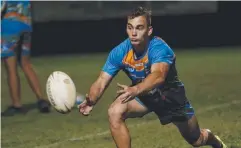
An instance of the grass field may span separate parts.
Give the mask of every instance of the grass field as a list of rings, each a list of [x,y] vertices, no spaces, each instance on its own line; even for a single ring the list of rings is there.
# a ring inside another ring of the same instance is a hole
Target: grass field
[[[228,146],[235,146],[241,148],[241,50],[235,50],[236,48],[228,48],[225,50],[213,49],[181,51],[176,52],[177,58],[177,68],[179,72],[179,76],[186,86],[187,95],[195,109],[201,127],[205,127],[210,129],[224,140]],[[46,147],[57,148],[111,148],[115,147],[108,129],[107,109],[113,100],[116,90],[116,83],[119,82],[126,84],[130,84],[130,82],[122,72],[116,77],[90,116],[86,117],[81,116],[76,109],[66,115],[61,114],[52,109],[51,113],[46,115],[40,114],[37,109],[33,108],[36,102],[35,97],[29,87],[22,72],[20,72],[22,84],[22,102],[30,109],[27,115],[19,115],[1,119],[2,128],[1,133],[2,135],[1,140],[3,148],[42,148]],[[45,94],[45,83],[49,74],[56,70],[64,71],[72,77],[80,93],[86,93],[92,83],[98,75],[107,55],[70,55],[62,56],[33,58],[32,62],[38,74]],[[173,125],[161,126],[155,115],[151,113],[140,119],[130,119],[127,121],[132,136],[133,148],[191,148],[182,138],[177,130]],[[9,95],[7,87],[5,70],[2,65],[1,76],[1,110],[4,110],[10,102]]]

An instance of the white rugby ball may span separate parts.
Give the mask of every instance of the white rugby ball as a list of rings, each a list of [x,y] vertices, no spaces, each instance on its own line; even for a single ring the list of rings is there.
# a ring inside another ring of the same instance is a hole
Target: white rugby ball
[[[76,88],[74,83],[70,77],[65,73],[60,71],[54,71],[48,78],[46,85],[46,90],[49,101],[54,108],[59,112],[64,114],[70,112],[73,107],[75,106],[76,98]]]

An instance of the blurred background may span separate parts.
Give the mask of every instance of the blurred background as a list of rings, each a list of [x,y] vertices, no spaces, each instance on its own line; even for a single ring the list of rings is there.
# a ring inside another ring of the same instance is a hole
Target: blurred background
[[[153,16],[152,21],[155,35],[162,37],[172,48],[177,56],[177,68],[180,79],[184,82],[187,96],[195,109],[201,127],[208,128],[221,137],[230,148],[241,148],[241,110],[240,106],[241,86],[241,2],[205,1],[194,2],[190,1],[145,1],[139,2],[125,1],[121,2],[101,1],[58,1],[32,1],[33,13],[33,36],[31,54],[35,57],[30,59],[38,75],[44,94],[47,99],[45,87],[47,79],[53,71],[64,71],[74,80],[78,93],[83,94],[88,92],[91,85],[97,77],[111,49],[127,38],[125,30],[126,26],[126,14],[136,6],[145,6],[152,9]],[[61,114],[52,109],[51,114],[40,114],[36,107],[36,98],[29,86],[23,72],[20,70],[22,104],[30,111],[25,115],[18,115],[1,119],[1,147],[6,148],[110,148],[116,147],[110,135],[107,111],[116,96],[117,82],[123,84],[131,84],[127,76],[122,71],[117,75],[104,94],[102,98],[95,107],[90,116],[86,117],[81,116],[76,106],[69,114]],[[127,120],[132,138],[132,148],[189,148],[190,146],[181,136],[173,125],[161,126],[155,114],[152,113],[140,118]],[[7,84],[7,73],[2,63],[1,76],[1,107],[2,111],[7,108],[11,101]]]
[[[232,46],[241,45],[241,7],[240,2],[205,1],[140,1],[122,1],[117,2],[109,1],[61,1],[57,2],[51,1],[33,1],[33,19],[34,23],[33,46],[32,55],[41,55],[63,53],[105,52],[109,51],[127,37],[125,31],[126,16],[135,6],[145,6],[152,9],[153,17],[154,34],[163,38],[171,47],[180,48],[186,48],[218,46]]]

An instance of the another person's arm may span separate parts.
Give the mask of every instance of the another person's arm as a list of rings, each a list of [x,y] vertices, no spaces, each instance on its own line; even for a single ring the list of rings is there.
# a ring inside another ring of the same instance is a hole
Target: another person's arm
[[[5,1],[1,1],[1,12],[2,14],[5,10],[7,5],[7,2]]]

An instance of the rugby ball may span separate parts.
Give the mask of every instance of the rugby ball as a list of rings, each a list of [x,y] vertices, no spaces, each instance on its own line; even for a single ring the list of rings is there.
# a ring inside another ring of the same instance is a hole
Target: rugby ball
[[[74,106],[75,106],[76,100],[76,88],[74,83],[70,77],[70,76],[63,72],[59,71],[54,71],[48,78],[47,80],[46,87],[47,96],[50,103],[56,110],[57,111],[64,114],[69,113]]]

